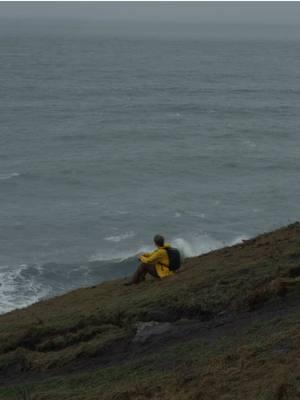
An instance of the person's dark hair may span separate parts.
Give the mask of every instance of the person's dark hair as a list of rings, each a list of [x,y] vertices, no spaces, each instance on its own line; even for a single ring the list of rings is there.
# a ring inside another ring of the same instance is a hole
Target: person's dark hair
[[[156,234],[158,235],[155,235],[153,239],[155,244],[160,247],[164,246],[164,237],[162,235]]]

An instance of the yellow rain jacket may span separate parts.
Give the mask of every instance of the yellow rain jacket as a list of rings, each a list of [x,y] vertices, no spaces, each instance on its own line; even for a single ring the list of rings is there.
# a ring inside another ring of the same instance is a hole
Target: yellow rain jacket
[[[156,271],[159,277],[162,278],[175,274],[173,272],[169,270],[168,265],[169,267],[169,258],[167,253],[168,252],[164,249],[172,246],[168,244],[163,245],[165,246],[159,247],[151,253],[146,253],[141,256],[140,259],[141,262],[147,264],[155,264]]]

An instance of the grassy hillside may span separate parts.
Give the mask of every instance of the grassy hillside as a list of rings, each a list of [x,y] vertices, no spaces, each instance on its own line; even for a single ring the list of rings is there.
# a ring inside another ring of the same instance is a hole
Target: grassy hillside
[[[296,223],[279,230],[197,257],[187,259],[181,272],[162,281],[149,280],[137,286],[123,287],[124,280],[117,280],[82,289],[0,316],[0,399],[30,400],[82,400],[175,399],[248,400],[300,399],[300,281],[300,224]]]

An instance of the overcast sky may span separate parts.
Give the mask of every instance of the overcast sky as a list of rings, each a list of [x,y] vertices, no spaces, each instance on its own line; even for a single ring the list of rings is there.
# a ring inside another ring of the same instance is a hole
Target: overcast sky
[[[300,24],[300,2],[193,2],[79,2],[44,2],[0,2],[0,17],[4,18],[15,17],[27,17],[39,18],[43,17],[68,18],[76,18],[107,20],[158,21],[193,22],[242,23],[290,24]]]

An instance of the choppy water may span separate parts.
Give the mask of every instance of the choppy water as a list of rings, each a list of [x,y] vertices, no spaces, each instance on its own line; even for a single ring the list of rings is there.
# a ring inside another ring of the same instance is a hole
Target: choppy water
[[[78,287],[129,274],[136,265],[133,255],[151,246],[152,235],[162,233],[188,255],[195,255],[299,219],[299,176],[300,34],[295,28],[271,28],[262,29],[237,27],[233,30],[177,26],[138,26],[62,21],[9,21],[0,24],[0,275],[0,312],[29,304],[45,296],[50,296]]]

